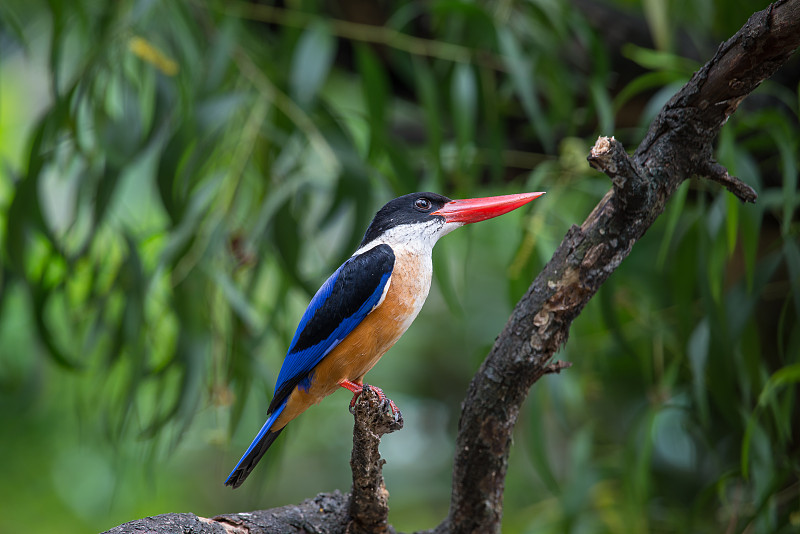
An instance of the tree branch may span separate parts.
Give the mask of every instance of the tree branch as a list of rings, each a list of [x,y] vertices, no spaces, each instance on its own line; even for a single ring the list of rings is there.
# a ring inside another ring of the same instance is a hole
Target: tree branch
[[[591,165],[610,176],[613,186],[580,227],[574,225],[515,309],[491,351],[469,386],[459,424],[449,517],[435,530],[448,533],[500,532],[502,500],[512,432],[522,404],[532,384],[547,372],[549,360],[567,339],[571,323],[664,209],[666,202],[684,180],[699,174],[720,183],[744,201],[755,202],[756,192],[712,160],[712,144],[723,125],[742,100],[789,58],[800,43],[800,0],[784,0],[753,15],[739,32],[720,46],[716,54],[661,110],[632,158],[626,154],[621,144],[612,138],[600,138],[588,158]]]
[[[190,532],[194,534],[286,534],[334,532],[343,532],[348,520],[348,495],[337,492],[329,494],[320,494],[297,505],[290,505],[278,508],[244,513],[220,515],[210,519],[187,513],[173,513],[160,515],[129,522],[109,530],[106,534],[131,534],[144,532],[150,534],[173,534]]]
[[[376,392],[370,388],[364,388],[355,408],[355,418],[353,440],[353,448],[350,462],[353,475],[353,487],[349,507],[351,519],[347,532],[351,534],[362,534],[394,532],[388,525],[388,495],[382,475],[382,467],[385,462],[380,456],[379,447],[381,437],[385,434],[401,429],[404,423],[399,411],[396,419],[388,402],[381,402]]]
[[[189,513],[160,515],[129,522],[109,530],[108,534],[123,534],[146,532],[156,534],[165,533],[191,532],[197,534],[271,534],[326,533],[346,532],[352,534],[393,533],[394,529],[388,525],[388,495],[382,475],[382,467],[385,462],[379,455],[379,445],[382,436],[403,428],[403,420],[401,414],[395,417],[388,402],[381,401],[376,391],[366,387],[355,404],[354,417],[353,446],[351,457],[351,466],[353,474],[353,490],[351,494],[333,493],[322,493],[297,505],[291,505],[274,509],[217,516],[211,519],[197,516]]]

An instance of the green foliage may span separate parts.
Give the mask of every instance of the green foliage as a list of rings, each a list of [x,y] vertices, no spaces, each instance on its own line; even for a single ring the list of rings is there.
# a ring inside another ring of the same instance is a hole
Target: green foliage
[[[378,3],[359,20],[351,3],[291,2],[284,7],[246,2],[8,1],[0,3],[0,420],[5,427],[1,530],[17,528],[17,518],[35,512],[41,520],[26,527],[44,532],[99,530],[143,515],[190,510],[203,515],[286,504],[349,484],[347,395],[332,397],[294,423],[243,489],[225,492],[221,482],[259,426],[284,352],[309,296],[357,244],[374,211],[388,199],[415,190],[436,190],[454,198],[546,189],[531,209],[459,231],[443,240],[435,252],[436,285],[415,326],[369,376],[403,408],[407,428],[383,441],[394,524],[400,529],[431,528],[447,513],[452,440],[465,387],[514,305],[570,226],[581,222],[611,185],[584,162],[596,135],[618,135],[632,150],[661,104],[764,2],[617,2],[652,32],[652,46],[629,43],[609,50],[605,31],[566,1],[481,3],[458,1]],[[661,217],[576,322],[561,357],[575,363],[572,369],[537,383],[520,422],[509,468],[504,525],[507,532],[790,532],[800,524],[798,370],[800,363],[800,280],[797,79],[766,82],[732,117],[718,140],[717,160],[759,190],[757,205],[743,205],[714,185],[692,180],[681,187]],[[686,36],[704,53],[683,57]]]

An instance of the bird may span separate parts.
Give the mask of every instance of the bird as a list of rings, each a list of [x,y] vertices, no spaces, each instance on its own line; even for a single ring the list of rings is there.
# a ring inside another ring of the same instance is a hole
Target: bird
[[[364,376],[407,330],[420,311],[428,295],[432,277],[432,249],[441,237],[464,225],[493,218],[521,207],[544,193],[538,192],[456,200],[432,192],[419,192],[398,197],[385,204],[375,215],[356,251],[327,279],[314,296],[301,318],[278,375],[272,400],[267,409],[267,420],[223,484],[237,488],[242,484],[287,424],[313,405],[342,387],[353,392],[350,409],[365,387],[373,388],[381,400],[388,400],[380,389],[363,384]],[[398,412],[394,404],[389,401],[393,414]]]

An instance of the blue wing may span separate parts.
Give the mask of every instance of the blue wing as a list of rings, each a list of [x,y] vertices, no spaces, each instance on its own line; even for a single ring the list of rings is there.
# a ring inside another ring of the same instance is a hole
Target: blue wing
[[[304,380],[318,363],[350,333],[370,313],[380,300],[392,273],[395,257],[391,247],[381,244],[349,259],[331,275],[315,295],[302,317],[284,361],[277,380],[274,396],[267,413],[272,413],[281,406],[293,389]]]
[[[224,483],[235,488],[244,481],[283,429],[272,432],[271,428],[285,408],[289,394],[298,384],[302,384],[314,367],[370,313],[380,300],[391,276],[395,258],[392,249],[387,245],[379,245],[346,261],[320,288],[304,313],[286,356],[277,380],[275,394],[267,411],[269,417]]]

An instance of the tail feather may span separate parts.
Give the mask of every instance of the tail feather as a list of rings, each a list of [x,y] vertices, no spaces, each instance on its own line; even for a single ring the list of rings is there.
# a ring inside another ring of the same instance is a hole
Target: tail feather
[[[272,432],[270,428],[286,406],[285,402],[272,413],[226,480],[224,484],[236,488],[240,486],[248,476],[284,428]]]

